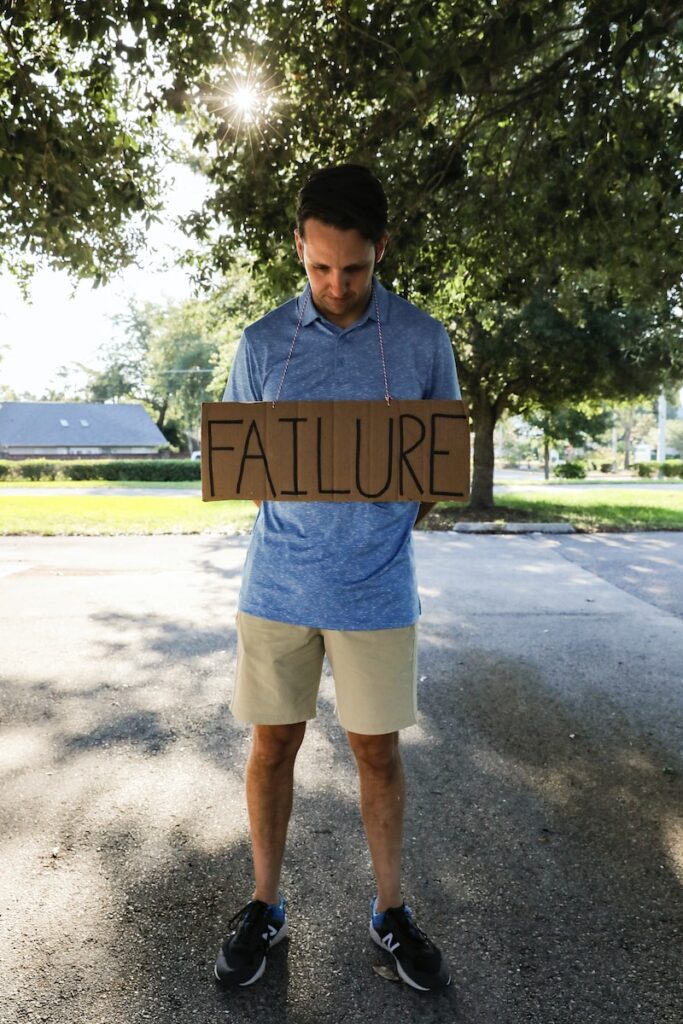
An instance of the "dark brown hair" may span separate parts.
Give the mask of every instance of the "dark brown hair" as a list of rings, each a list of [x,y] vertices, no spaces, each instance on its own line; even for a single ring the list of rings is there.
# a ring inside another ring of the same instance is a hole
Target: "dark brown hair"
[[[343,230],[356,229],[365,238],[375,244],[379,242],[386,230],[388,218],[387,200],[381,182],[368,168],[357,164],[342,164],[316,171],[310,175],[299,192],[296,216],[298,232],[303,238],[305,221],[311,217]]]

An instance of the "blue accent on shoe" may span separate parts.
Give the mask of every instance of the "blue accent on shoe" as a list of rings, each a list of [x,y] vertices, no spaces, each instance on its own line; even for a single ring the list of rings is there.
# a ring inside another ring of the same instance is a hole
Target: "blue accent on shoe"
[[[382,926],[384,921],[385,912],[377,912],[376,908],[377,904],[377,897],[373,897],[371,904],[372,925],[376,929]]]
[[[279,901],[275,904],[268,904],[269,910],[273,919],[278,922],[283,922],[285,919],[285,914],[286,900],[283,893],[279,892]]]

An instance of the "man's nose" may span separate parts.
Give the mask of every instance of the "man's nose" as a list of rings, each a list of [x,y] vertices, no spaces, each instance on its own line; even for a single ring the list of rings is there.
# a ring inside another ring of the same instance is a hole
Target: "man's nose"
[[[332,295],[339,298],[343,297],[346,293],[348,284],[348,276],[342,271],[336,271],[332,270],[331,277],[330,287]]]

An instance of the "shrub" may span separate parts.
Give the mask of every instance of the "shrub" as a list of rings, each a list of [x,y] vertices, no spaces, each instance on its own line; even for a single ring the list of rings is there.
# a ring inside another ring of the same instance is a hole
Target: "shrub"
[[[642,462],[634,464],[640,478],[651,478],[657,468],[657,464],[652,462],[647,462],[645,463]]]
[[[659,464],[663,476],[667,478],[672,478],[683,477],[683,460],[667,460],[664,462]]]
[[[42,480],[54,480],[58,472],[58,464],[44,459],[36,459],[34,460],[25,460],[18,464],[18,468],[20,477],[35,481]]]
[[[566,462],[557,466],[554,470],[554,474],[558,477],[564,479],[582,479],[586,477],[586,470],[585,465],[581,462]]]
[[[613,466],[613,462],[604,462],[600,464],[600,473],[608,473],[612,472]]]
[[[138,460],[85,460],[76,462],[64,463],[62,468],[65,477],[71,480],[91,480],[95,479],[111,481],[191,481],[200,479],[200,463],[189,459],[142,459]]]
[[[13,462],[9,460],[0,460],[0,479],[7,479],[13,477]]]

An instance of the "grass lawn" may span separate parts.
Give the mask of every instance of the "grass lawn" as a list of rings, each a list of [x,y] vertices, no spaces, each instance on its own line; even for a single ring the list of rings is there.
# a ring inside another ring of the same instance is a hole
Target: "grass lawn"
[[[256,513],[256,507],[248,501],[232,501],[203,503],[199,497],[90,495],[14,495],[5,492],[0,499],[0,535],[34,534],[49,535],[167,534],[172,533],[230,532],[250,529]]]
[[[177,496],[167,493],[181,485],[164,484],[160,489],[166,492],[158,496],[120,495],[45,494],[14,494],[8,489],[0,495],[0,535],[33,534],[56,535],[136,534],[226,532],[249,530],[256,514],[256,507],[248,501],[202,502],[199,496]],[[683,530],[683,489],[664,488],[623,491],[608,487],[592,487],[584,491],[543,490],[522,488],[502,494],[494,510],[476,514],[455,503],[442,504],[425,520],[424,529],[449,530],[456,521],[493,520],[519,522],[570,522],[581,531]]]
[[[683,489],[664,488],[622,491],[606,487],[592,487],[586,491],[563,492],[560,488],[538,494],[538,489],[510,491],[501,496],[494,509],[485,513],[474,513],[454,503],[441,505],[429,516],[432,529],[449,529],[456,521],[570,522],[576,529],[587,532],[622,532],[638,530],[683,530]]]

